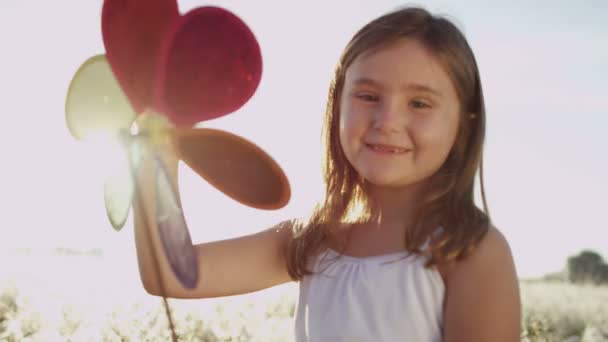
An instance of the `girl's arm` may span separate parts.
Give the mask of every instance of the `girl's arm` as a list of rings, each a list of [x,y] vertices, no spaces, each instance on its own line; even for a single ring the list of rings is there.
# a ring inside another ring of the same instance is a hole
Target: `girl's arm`
[[[147,161],[140,165],[136,179],[141,201],[147,210],[142,211],[136,200],[133,207],[136,249],[141,280],[146,291],[154,295],[162,296],[154,259],[154,251],[160,267],[160,275],[164,284],[166,297],[187,299],[196,298],[204,298],[233,295],[252,292],[290,281],[292,280],[287,272],[286,259],[286,247],[292,235],[292,221],[286,221],[261,232],[237,238],[199,244],[194,246],[198,261],[199,274],[197,286],[193,289],[185,289],[173,273],[163,249],[154,217],[155,213],[154,198],[154,181],[151,163]],[[172,180],[175,184],[177,172],[177,166],[170,170]],[[152,241],[153,246],[148,242]]]
[[[447,274],[445,307],[444,312],[444,342],[476,341],[513,342],[521,342],[521,304],[518,279],[509,245],[505,238],[497,229],[492,226],[474,253],[450,268]]]

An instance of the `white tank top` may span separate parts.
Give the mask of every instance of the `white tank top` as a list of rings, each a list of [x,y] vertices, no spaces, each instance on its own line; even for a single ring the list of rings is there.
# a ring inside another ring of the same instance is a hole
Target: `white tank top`
[[[362,258],[342,255],[331,249],[327,249],[314,259],[312,270],[319,273],[304,277],[300,282],[300,289],[295,321],[295,336],[297,342],[336,342],[379,341],[388,342],[397,341],[438,342],[442,340],[444,285],[442,278],[435,268],[425,269],[423,257],[402,252]]]

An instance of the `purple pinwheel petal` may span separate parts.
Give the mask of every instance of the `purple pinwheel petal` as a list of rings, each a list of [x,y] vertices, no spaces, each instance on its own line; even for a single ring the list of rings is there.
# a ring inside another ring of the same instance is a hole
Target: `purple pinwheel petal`
[[[158,226],[160,238],[169,263],[174,273],[182,285],[186,288],[192,289],[196,286],[198,279],[198,261],[179,199],[177,188],[171,182],[168,172],[161,158],[157,155],[156,162],[157,166],[156,187],[156,222]]]

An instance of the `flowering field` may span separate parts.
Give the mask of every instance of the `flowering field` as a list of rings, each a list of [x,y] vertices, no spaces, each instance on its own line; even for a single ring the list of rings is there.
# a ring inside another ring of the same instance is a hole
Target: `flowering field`
[[[596,341],[600,342],[608,341],[608,287],[586,286],[579,286],[566,283],[535,281],[520,282],[523,306],[523,324],[522,341],[566,341],[571,342],[582,341],[589,342]]]
[[[114,271],[106,267],[114,264],[102,258],[66,256],[53,256],[45,265],[38,265],[40,257],[17,257],[0,272],[0,341],[165,341],[170,339],[167,322],[161,299],[147,295],[141,287],[136,269]],[[203,300],[170,300],[178,334],[185,341],[293,341],[293,317],[297,295],[297,284],[287,284],[249,295]],[[522,341],[608,341],[608,287],[578,286],[560,282],[521,281],[524,309]]]

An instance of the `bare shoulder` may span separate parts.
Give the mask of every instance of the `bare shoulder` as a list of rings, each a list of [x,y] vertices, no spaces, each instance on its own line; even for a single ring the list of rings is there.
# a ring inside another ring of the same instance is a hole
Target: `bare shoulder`
[[[504,234],[495,227],[490,227],[487,233],[476,248],[469,256],[453,265],[446,275],[446,293],[444,317],[445,321],[445,341],[520,341],[521,327],[521,306],[518,279],[510,246]]]
[[[469,257],[464,259],[460,265],[460,272],[478,272],[482,270],[499,272],[501,270],[494,266],[510,264],[512,261],[512,254],[510,246],[504,234],[497,228],[491,225],[487,233],[476,248]]]

